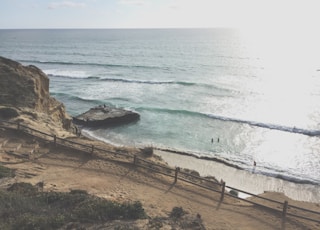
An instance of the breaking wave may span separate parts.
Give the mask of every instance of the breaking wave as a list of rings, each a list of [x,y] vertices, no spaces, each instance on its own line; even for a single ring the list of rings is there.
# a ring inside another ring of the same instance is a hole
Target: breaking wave
[[[145,110],[159,112],[174,114],[183,114],[193,116],[199,116],[206,117],[217,120],[228,122],[233,122],[242,124],[246,124],[257,127],[270,129],[300,134],[310,136],[320,136],[320,130],[314,130],[295,127],[291,127],[282,125],[268,123],[258,122],[259,121],[246,120],[224,116],[223,116],[212,114],[201,113],[187,110],[174,110],[163,108],[143,108],[141,107],[137,109],[137,111],[141,111]]]

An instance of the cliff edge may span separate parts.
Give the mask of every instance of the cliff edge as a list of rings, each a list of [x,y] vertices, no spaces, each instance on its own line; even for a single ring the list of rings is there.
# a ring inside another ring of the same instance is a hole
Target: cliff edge
[[[63,104],[50,96],[49,87],[49,78],[40,69],[35,66],[24,66],[17,62],[0,56],[0,119],[11,121],[19,121],[28,125],[38,126],[42,123],[44,129],[56,134],[60,130],[70,130],[72,127],[72,119],[66,112]]]

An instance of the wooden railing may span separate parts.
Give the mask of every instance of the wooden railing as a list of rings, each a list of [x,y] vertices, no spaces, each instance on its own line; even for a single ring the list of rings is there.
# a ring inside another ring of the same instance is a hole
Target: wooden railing
[[[128,159],[137,167],[144,168],[169,177],[173,178],[173,184],[177,183],[179,180],[220,194],[220,199],[217,206],[218,210],[223,202],[225,196],[231,197],[269,210],[280,215],[282,219],[282,229],[285,229],[285,224],[288,217],[292,217],[318,223],[320,223],[320,212],[303,208],[288,204],[288,201],[281,202],[247,192],[233,187],[227,186],[224,181],[218,182],[205,178],[181,171],[179,167],[175,168],[175,169],[146,160],[135,155],[126,154],[121,152],[116,152],[100,148],[93,145],[87,145],[66,139],[60,138],[55,135],[48,134],[21,124],[17,123],[0,120],[0,127],[15,129],[29,134],[42,140],[51,142],[55,145],[63,146],[92,154],[97,152],[105,154],[111,154],[120,156],[124,156]],[[228,189],[260,199],[268,203],[268,205],[259,203],[251,200],[242,198],[225,191]],[[216,186],[208,186],[203,184],[204,181]]]

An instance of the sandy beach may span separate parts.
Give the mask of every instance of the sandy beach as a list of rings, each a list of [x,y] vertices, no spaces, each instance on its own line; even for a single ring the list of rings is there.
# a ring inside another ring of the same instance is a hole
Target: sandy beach
[[[218,162],[199,159],[193,157],[176,154],[158,150],[154,153],[161,156],[163,160],[173,167],[179,167],[186,168],[198,171],[201,176],[214,176],[219,180],[221,179],[225,181],[227,185],[255,194],[260,194],[266,191],[283,193],[287,196],[295,200],[319,203],[320,199],[320,185],[303,184],[295,183],[273,177],[270,177],[256,173],[255,171],[258,166],[252,168],[251,172],[230,167]],[[247,195],[242,194],[244,198]]]

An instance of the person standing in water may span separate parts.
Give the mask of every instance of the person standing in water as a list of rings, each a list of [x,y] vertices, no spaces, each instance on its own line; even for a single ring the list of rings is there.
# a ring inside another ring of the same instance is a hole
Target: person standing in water
[[[217,139],[218,144],[220,141],[219,136]],[[212,137],[211,142],[212,144],[214,140],[214,139]]]

